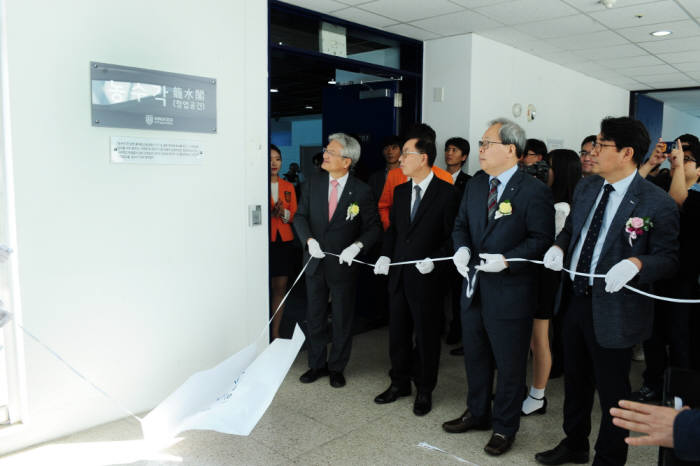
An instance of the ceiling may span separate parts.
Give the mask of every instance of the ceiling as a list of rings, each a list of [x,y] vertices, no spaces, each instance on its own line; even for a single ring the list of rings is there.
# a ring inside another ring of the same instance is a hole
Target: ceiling
[[[606,8],[596,0],[317,0],[285,0],[285,2],[343,19],[419,40],[427,40],[469,33],[475,33],[628,90],[643,90],[700,86],[700,0],[617,0],[613,8]],[[670,36],[654,38],[650,33],[661,29],[673,31]]]

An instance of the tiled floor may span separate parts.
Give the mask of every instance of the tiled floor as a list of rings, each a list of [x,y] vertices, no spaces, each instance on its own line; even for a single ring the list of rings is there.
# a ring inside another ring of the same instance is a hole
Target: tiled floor
[[[375,405],[373,398],[388,386],[387,329],[383,328],[355,336],[352,359],[346,371],[348,385],[341,389],[330,388],[327,377],[309,385],[298,383],[298,377],[306,369],[305,352],[301,352],[267,412],[249,437],[231,436],[208,431],[192,431],[181,434],[182,440],[156,457],[127,452],[129,446],[142,436],[136,420],[125,419],[82,432],[8,457],[1,464],[36,464],[41,452],[50,455],[52,464],[135,464],[142,466],[183,464],[201,466],[244,464],[276,465],[281,464],[343,464],[354,465],[377,464],[464,464],[458,458],[480,465],[534,465],[534,453],[553,447],[562,437],[563,378],[551,381],[547,390],[549,405],[547,415],[524,418],[513,449],[502,457],[494,458],[484,454],[483,448],[490,436],[489,431],[447,435],[440,427],[441,423],[461,414],[465,410],[466,381],[461,358],[449,355],[445,346],[442,358],[438,385],[433,395],[433,410],[421,419],[412,414],[412,396],[388,405]],[[628,464],[649,465],[656,463],[656,449],[648,447],[630,449]],[[638,387],[643,364],[634,362],[631,386]],[[422,441],[447,452],[431,451],[418,446]],[[97,451],[88,458],[77,453],[91,448]],[[595,410],[593,420],[594,430],[598,424],[600,414]]]

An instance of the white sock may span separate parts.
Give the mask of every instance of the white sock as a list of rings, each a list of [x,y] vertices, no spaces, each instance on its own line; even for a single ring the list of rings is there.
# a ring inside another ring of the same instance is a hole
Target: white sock
[[[529,395],[524,401],[522,407],[522,412],[526,414],[530,414],[540,408],[544,405],[544,399],[545,389],[538,389],[533,386],[530,388]]]

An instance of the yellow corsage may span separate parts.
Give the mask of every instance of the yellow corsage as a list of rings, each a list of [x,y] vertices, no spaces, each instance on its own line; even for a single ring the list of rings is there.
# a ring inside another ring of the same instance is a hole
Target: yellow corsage
[[[499,219],[500,217],[507,216],[512,214],[512,206],[509,200],[505,200],[499,204],[498,209],[494,216],[494,219]]]
[[[359,214],[360,210],[358,204],[353,202],[354,203],[350,204],[347,210],[346,221],[348,220],[352,220]]]

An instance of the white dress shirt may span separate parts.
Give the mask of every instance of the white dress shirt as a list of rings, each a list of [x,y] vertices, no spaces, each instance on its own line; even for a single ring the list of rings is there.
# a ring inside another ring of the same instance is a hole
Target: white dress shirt
[[[429,173],[417,186],[419,186],[421,190],[421,199],[423,199],[426,191],[430,183],[434,176],[431,169]],[[411,200],[409,214],[413,211],[413,206],[416,200],[415,189],[416,183],[412,180]]]
[[[516,165],[496,176],[500,183],[497,187],[497,200],[500,202],[503,193],[505,189],[507,184],[515,173],[518,171],[518,165]],[[489,187],[491,181],[494,177],[489,175]]]
[[[349,177],[349,172],[343,176],[337,179],[338,183],[339,183],[337,188],[338,194],[338,203],[340,201],[344,187],[346,184]],[[329,174],[328,191],[328,200],[330,200],[330,197],[333,186],[331,182],[334,178]]]

